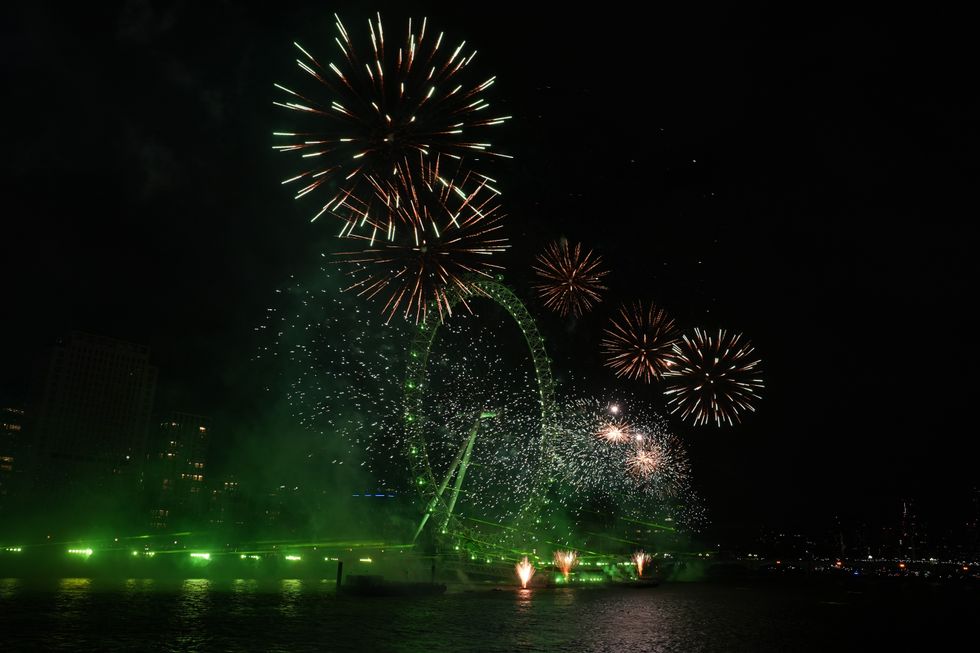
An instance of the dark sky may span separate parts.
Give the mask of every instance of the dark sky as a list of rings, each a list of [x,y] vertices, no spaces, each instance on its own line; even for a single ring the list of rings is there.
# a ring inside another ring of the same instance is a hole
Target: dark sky
[[[690,443],[697,481],[719,526],[822,522],[835,513],[883,519],[903,495],[917,497],[938,515],[955,516],[977,476],[973,419],[977,372],[976,266],[975,162],[978,111],[972,42],[962,15],[783,14],[769,10],[639,14],[610,4],[582,13],[502,5],[420,3],[412,12],[477,46],[481,65],[499,76],[491,101],[515,118],[494,140],[517,158],[499,169],[515,246],[507,256],[511,282],[525,291],[530,258],[549,240],[564,235],[598,249],[612,269],[609,302],[594,316],[572,326],[541,318],[556,364],[611,384],[594,351],[601,327],[617,300],[655,298],[687,326],[727,327],[746,332],[764,358],[767,390],[760,412],[736,429],[678,429]],[[65,7],[23,2],[3,8],[2,56],[7,102],[2,255],[3,300],[0,393],[15,401],[24,395],[31,359],[61,331],[79,329],[150,344],[161,371],[157,407],[217,415],[230,444],[237,427],[260,411],[241,372],[258,343],[253,331],[284,278],[310,269],[334,228],[308,222],[310,204],[296,203],[279,183],[295,166],[271,151],[271,132],[289,119],[272,106],[273,83],[293,76],[292,40],[315,44],[331,36],[333,9],[353,25],[367,18],[360,6],[281,2],[259,8],[237,3],[128,2]],[[401,3],[383,3],[386,24],[402,25]],[[656,389],[633,388],[655,399]]]

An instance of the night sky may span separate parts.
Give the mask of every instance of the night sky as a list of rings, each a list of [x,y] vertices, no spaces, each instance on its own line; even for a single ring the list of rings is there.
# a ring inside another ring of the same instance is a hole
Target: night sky
[[[727,327],[747,333],[763,357],[767,388],[758,413],[734,429],[676,427],[690,444],[696,480],[718,528],[827,524],[834,515],[880,521],[897,518],[898,500],[914,496],[938,518],[956,518],[977,478],[974,409],[977,371],[975,162],[978,110],[972,37],[954,16],[789,15],[771,11],[640,15],[605,3],[587,13],[554,13],[504,5],[414,3],[412,13],[477,46],[482,68],[499,76],[490,102],[515,118],[492,139],[516,159],[497,167],[514,246],[506,256],[508,278],[527,298],[531,257],[551,239],[564,236],[597,249],[611,269],[608,300],[595,314],[572,325],[536,308],[557,367],[614,387],[598,356],[598,334],[618,300],[655,299],[686,326]],[[272,133],[291,119],[273,105],[273,82],[295,79],[292,40],[326,49],[334,12],[360,28],[367,8],[324,3],[264,5],[130,2],[53,8],[27,3],[4,8],[1,45],[7,101],[2,250],[4,336],[0,342],[0,397],[22,401],[34,356],[60,333],[74,329],[150,344],[160,375],[156,407],[216,416],[216,459],[241,430],[265,419],[248,362],[261,342],[253,331],[286,278],[315,270],[321,250],[335,248],[335,224],[309,224],[312,202],[298,202],[280,185],[297,163],[271,151]],[[380,4],[386,25],[404,25],[398,2]],[[629,386],[657,403],[658,389]]]

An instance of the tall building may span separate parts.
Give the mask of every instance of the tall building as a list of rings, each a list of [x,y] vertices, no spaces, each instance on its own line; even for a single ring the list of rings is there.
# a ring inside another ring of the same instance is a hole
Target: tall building
[[[38,367],[31,405],[29,426],[37,454],[33,461],[35,488],[48,499],[63,506],[98,498],[97,506],[123,505],[123,501],[137,496],[148,425],[156,385],[157,369],[149,364],[149,349],[145,346],[105,337],[74,332],[51,347]]]
[[[9,509],[17,492],[24,487],[24,473],[26,469],[27,449],[24,427],[24,410],[19,408],[5,406],[0,408],[0,514],[6,513]]]
[[[980,488],[973,486],[970,496],[969,510],[967,519],[965,524],[964,545],[964,559],[974,561],[980,560]]]
[[[206,506],[204,485],[207,453],[211,427],[210,418],[186,413],[175,412],[160,418],[147,462],[147,488],[150,495],[149,522],[152,527],[164,529],[200,518]]]
[[[899,555],[904,558],[913,560],[916,559],[923,549],[922,534],[915,508],[914,500],[908,499],[902,502],[902,510],[899,541],[898,540]]]

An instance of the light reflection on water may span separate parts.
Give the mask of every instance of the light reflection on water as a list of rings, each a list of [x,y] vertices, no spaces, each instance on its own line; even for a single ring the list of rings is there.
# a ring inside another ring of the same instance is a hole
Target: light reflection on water
[[[0,601],[12,598],[18,594],[21,590],[23,583],[22,579],[0,579]]]
[[[948,620],[957,618],[947,609],[925,601],[914,603],[897,602],[883,608],[869,602],[859,609],[853,596],[838,592],[764,588],[739,589],[723,586],[665,586],[650,590],[568,588],[461,592],[434,597],[361,599],[336,595],[332,581],[308,580],[259,581],[194,579],[182,581],[125,580],[103,581],[73,578],[41,583],[0,579],[0,650],[138,650],[397,651],[407,653],[434,651],[498,652],[562,650],[631,653],[654,651],[783,651],[848,650],[881,635],[865,632],[868,622],[903,623],[902,610],[915,612],[905,623],[927,624],[930,610]]]

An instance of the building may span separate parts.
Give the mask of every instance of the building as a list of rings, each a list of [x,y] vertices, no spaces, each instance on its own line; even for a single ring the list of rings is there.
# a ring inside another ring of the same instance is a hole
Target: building
[[[148,423],[156,387],[157,369],[150,365],[148,347],[106,337],[74,332],[51,347],[38,366],[29,409],[29,426],[36,451],[32,473],[36,488],[49,509],[60,506],[65,514],[83,522],[84,518],[68,507],[73,505],[117,511],[128,501],[135,505],[140,483]]]
[[[13,498],[24,486],[24,480],[28,451],[24,427],[24,410],[16,407],[5,406],[0,408],[0,514],[7,514],[13,502]]]
[[[210,439],[211,423],[209,418],[193,414],[174,412],[161,418],[155,431],[151,451],[147,458],[146,483],[150,497],[149,520],[151,527],[165,529],[200,519],[206,506],[205,493],[205,475],[208,445]]]
[[[227,532],[243,532],[246,526],[255,521],[254,508],[242,493],[239,481],[234,475],[228,475],[216,483],[212,483],[209,494],[208,520],[212,527],[220,528]]]

